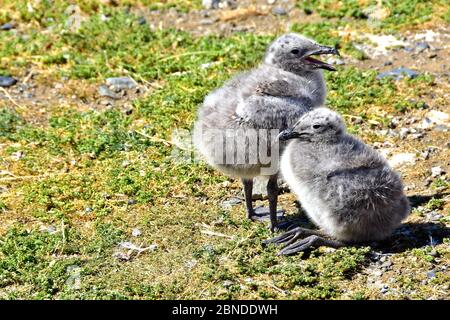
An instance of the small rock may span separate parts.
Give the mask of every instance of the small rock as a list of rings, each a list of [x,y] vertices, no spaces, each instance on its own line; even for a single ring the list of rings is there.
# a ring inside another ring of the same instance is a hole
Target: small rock
[[[128,205],[133,205],[137,203],[137,201],[133,199],[129,199],[127,202]]]
[[[383,66],[389,66],[393,64],[392,61],[385,61],[383,64]]]
[[[427,58],[432,59],[437,57],[437,54],[436,53],[432,53],[427,56],[429,57]]]
[[[432,120],[426,117],[426,119],[425,117],[419,125],[419,128],[423,129],[427,129],[432,127],[433,125],[433,124]]]
[[[272,13],[275,15],[287,15],[287,13],[286,9],[285,9],[281,7],[275,7],[272,9]]]
[[[267,4],[272,5],[276,3],[276,0],[267,0]]]
[[[424,137],[424,134],[422,133],[415,133],[410,135],[412,139],[416,140],[420,139]]]
[[[54,226],[50,226],[46,228],[45,231],[51,234],[53,234],[57,232],[57,230]]]
[[[86,207],[84,211],[85,213],[89,213],[93,212],[93,208],[90,207]]]
[[[427,114],[427,116],[433,123],[438,124],[449,124],[450,116],[446,113],[441,111],[435,110],[430,110]]]
[[[233,282],[229,280],[225,280],[222,284],[223,287],[227,288],[233,285]]]
[[[23,158],[24,158],[25,154],[23,151],[16,151],[18,152],[14,152],[11,154],[11,158],[15,161],[18,161]]]
[[[6,23],[0,26],[0,30],[6,31],[10,30],[14,28],[14,25],[11,23]]]
[[[395,129],[400,123],[400,122],[399,118],[395,117],[393,118],[392,118],[389,124],[389,127],[393,129]]]
[[[426,42],[420,42],[416,44],[415,47],[416,52],[420,53],[424,51],[425,50],[430,48],[429,44]]]
[[[98,92],[100,96],[103,96],[108,97],[114,99],[120,99],[120,98],[117,94],[112,91],[107,87],[103,85],[102,85],[98,88]]]
[[[110,78],[107,78],[106,81],[107,85],[111,86],[115,86],[116,88],[123,89],[131,89],[136,87],[137,85],[136,81],[133,79],[129,77],[114,77]]]
[[[389,270],[392,265],[393,265],[391,261],[384,261],[386,262],[382,263],[380,267],[386,270]]]
[[[405,137],[411,132],[409,128],[401,128],[399,132],[399,135],[401,139],[407,138]]]
[[[433,131],[440,132],[448,132],[450,129],[450,127],[449,127],[445,125],[438,125],[434,127],[433,130]]]
[[[439,253],[434,249],[431,249],[433,250],[429,253],[427,254],[433,257],[439,257]]]
[[[397,68],[390,71],[383,72],[378,74],[376,78],[379,79],[390,77],[394,78],[395,80],[399,80],[404,78],[406,76],[411,79],[416,78],[419,74],[419,73],[410,69],[402,67],[398,68]]]
[[[145,25],[147,22],[145,18],[143,17],[139,17],[137,21],[138,24],[141,25]]]
[[[443,174],[444,173],[445,173],[443,169],[441,167],[437,166],[436,167],[432,167],[431,170],[431,174],[432,172],[431,176],[434,178],[439,176]]]
[[[211,25],[218,21],[218,18],[206,18],[208,19],[204,19],[200,20],[200,24],[203,25]]]
[[[122,162],[121,166],[124,168],[126,168],[131,164],[130,161],[125,160],[125,161]]]
[[[142,233],[140,229],[136,228],[135,227],[132,231],[132,235],[133,237],[137,237],[141,235]]]
[[[432,271],[427,272],[427,277],[428,279],[432,279],[436,277],[436,271],[434,270],[430,270]]]
[[[219,8],[219,3],[220,5],[221,0],[202,0],[202,4],[205,9],[215,9]]]
[[[444,216],[435,211],[432,211],[426,214],[426,216],[427,220],[432,221],[438,221]]]
[[[17,80],[9,76],[0,76],[0,87],[9,87],[17,83]]]
[[[385,294],[389,292],[390,290],[388,286],[386,285],[385,285],[380,289],[380,293]]]
[[[429,159],[431,154],[435,151],[435,148],[431,147],[428,147],[428,148],[424,150],[421,154],[421,156],[422,156],[424,160],[428,160]]]
[[[189,269],[190,269],[194,268],[197,264],[198,263],[197,260],[189,260],[185,262],[185,266]]]

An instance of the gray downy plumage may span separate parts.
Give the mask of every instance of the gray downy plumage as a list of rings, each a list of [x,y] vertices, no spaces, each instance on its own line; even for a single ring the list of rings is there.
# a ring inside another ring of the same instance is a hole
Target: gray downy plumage
[[[252,178],[261,175],[271,175],[268,185],[269,201],[271,208],[271,216],[272,230],[276,223],[276,195],[276,174],[278,170],[269,174],[262,173],[261,168],[267,165],[257,157],[257,161],[247,161],[256,157],[248,147],[254,144],[261,145],[266,145],[269,150],[273,147],[273,143],[278,140],[274,134],[258,135],[256,142],[247,140],[242,143],[245,150],[234,148],[230,151],[224,141],[217,139],[217,135],[227,134],[229,138],[236,138],[247,136],[248,131],[256,129],[276,129],[280,131],[289,127],[304,113],[323,104],[326,93],[326,88],[321,69],[336,70],[330,65],[312,57],[313,55],[330,54],[338,54],[336,49],[320,45],[313,41],[297,34],[291,33],[282,36],[275,40],[268,48],[262,64],[253,70],[237,75],[219,88],[211,92],[205,99],[198,112],[198,117],[194,127],[194,143],[197,149],[209,164],[227,175],[243,178],[248,217],[252,218],[254,212],[251,203]],[[246,158],[244,162],[232,161],[216,156],[217,150],[227,150],[232,153],[234,159],[241,157]],[[271,152],[271,158],[279,158],[279,152]]]
[[[311,246],[324,245],[338,247],[344,244],[386,239],[410,212],[409,202],[403,191],[403,186],[400,176],[392,170],[385,159],[373,149],[355,137],[346,133],[345,126],[340,116],[328,108],[317,108],[302,116],[294,126],[280,134],[280,139],[290,141],[281,159],[281,173],[291,189],[297,196],[302,206],[310,218],[323,231],[316,233],[300,228],[295,229],[264,243],[288,244],[280,253],[291,254],[305,249]],[[329,236],[336,240],[325,240],[323,236]],[[298,240],[305,235],[310,237]]]

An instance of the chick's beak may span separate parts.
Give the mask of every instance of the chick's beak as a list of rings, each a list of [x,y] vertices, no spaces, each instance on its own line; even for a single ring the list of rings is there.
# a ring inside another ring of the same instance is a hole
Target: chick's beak
[[[319,48],[308,53],[304,59],[306,61],[311,64],[315,65],[318,69],[319,68],[331,71],[336,71],[336,68],[330,64],[327,63],[319,60],[312,57],[313,55],[334,54],[340,56],[340,55],[339,51],[335,48],[326,46],[319,46]]]
[[[340,54],[337,48],[325,46],[318,46],[320,47],[316,50],[312,51],[309,55],[317,55],[328,54],[332,54],[340,56]]]
[[[289,129],[284,130],[278,135],[278,139],[281,141],[286,141],[291,139],[296,138],[300,135],[291,128],[287,128]]]

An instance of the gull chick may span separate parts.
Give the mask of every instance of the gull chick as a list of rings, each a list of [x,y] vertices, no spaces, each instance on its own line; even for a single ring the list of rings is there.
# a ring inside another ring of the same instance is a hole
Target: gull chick
[[[277,38],[268,48],[262,64],[254,69],[236,76],[208,95],[198,112],[198,117],[194,127],[194,143],[196,148],[210,165],[227,175],[241,178],[243,183],[248,218],[256,219],[252,201],[253,178],[260,175],[269,176],[267,188],[268,192],[270,221],[272,231],[277,223],[276,215],[278,190],[277,182],[278,164],[274,170],[261,170],[268,163],[261,160],[260,153],[263,148],[272,160],[276,161],[283,146],[278,145],[276,137],[280,131],[289,127],[305,112],[323,104],[327,92],[321,69],[334,70],[334,67],[313,57],[314,55],[331,54],[339,54],[336,49],[318,44],[314,41],[297,34],[289,33]]]
[[[281,172],[286,182],[297,196],[308,216],[322,231],[316,231],[298,227],[270,240],[266,240],[264,243],[286,244],[279,254],[292,254],[306,249],[312,246],[317,247],[323,245],[337,248],[348,243],[354,243],[385,239],[392,234],[394,230],[410,212],[410,205],[403,191],[403,186],[400,176],[392,170],[385,159],[374,150],[353,136],[346,133],[345,126],[340,116],[328,108],[317,108],[302,116],[293,127],[280,133],[280,140],[290,140],[281,160]]]

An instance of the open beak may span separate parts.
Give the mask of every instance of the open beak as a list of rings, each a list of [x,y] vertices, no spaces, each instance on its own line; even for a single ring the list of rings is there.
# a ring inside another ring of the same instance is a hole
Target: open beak
[[[335,48],[326,46],[321,46],[317,49],[307,53],[307,55],[302,59],[305,61],[310,64],[314,65],[317,68],[319,68],[331,71],[336,71],[335,67],[327,63],[311,57],[313,55],[334,54],[340,56],[340,55],[339,51]]]

